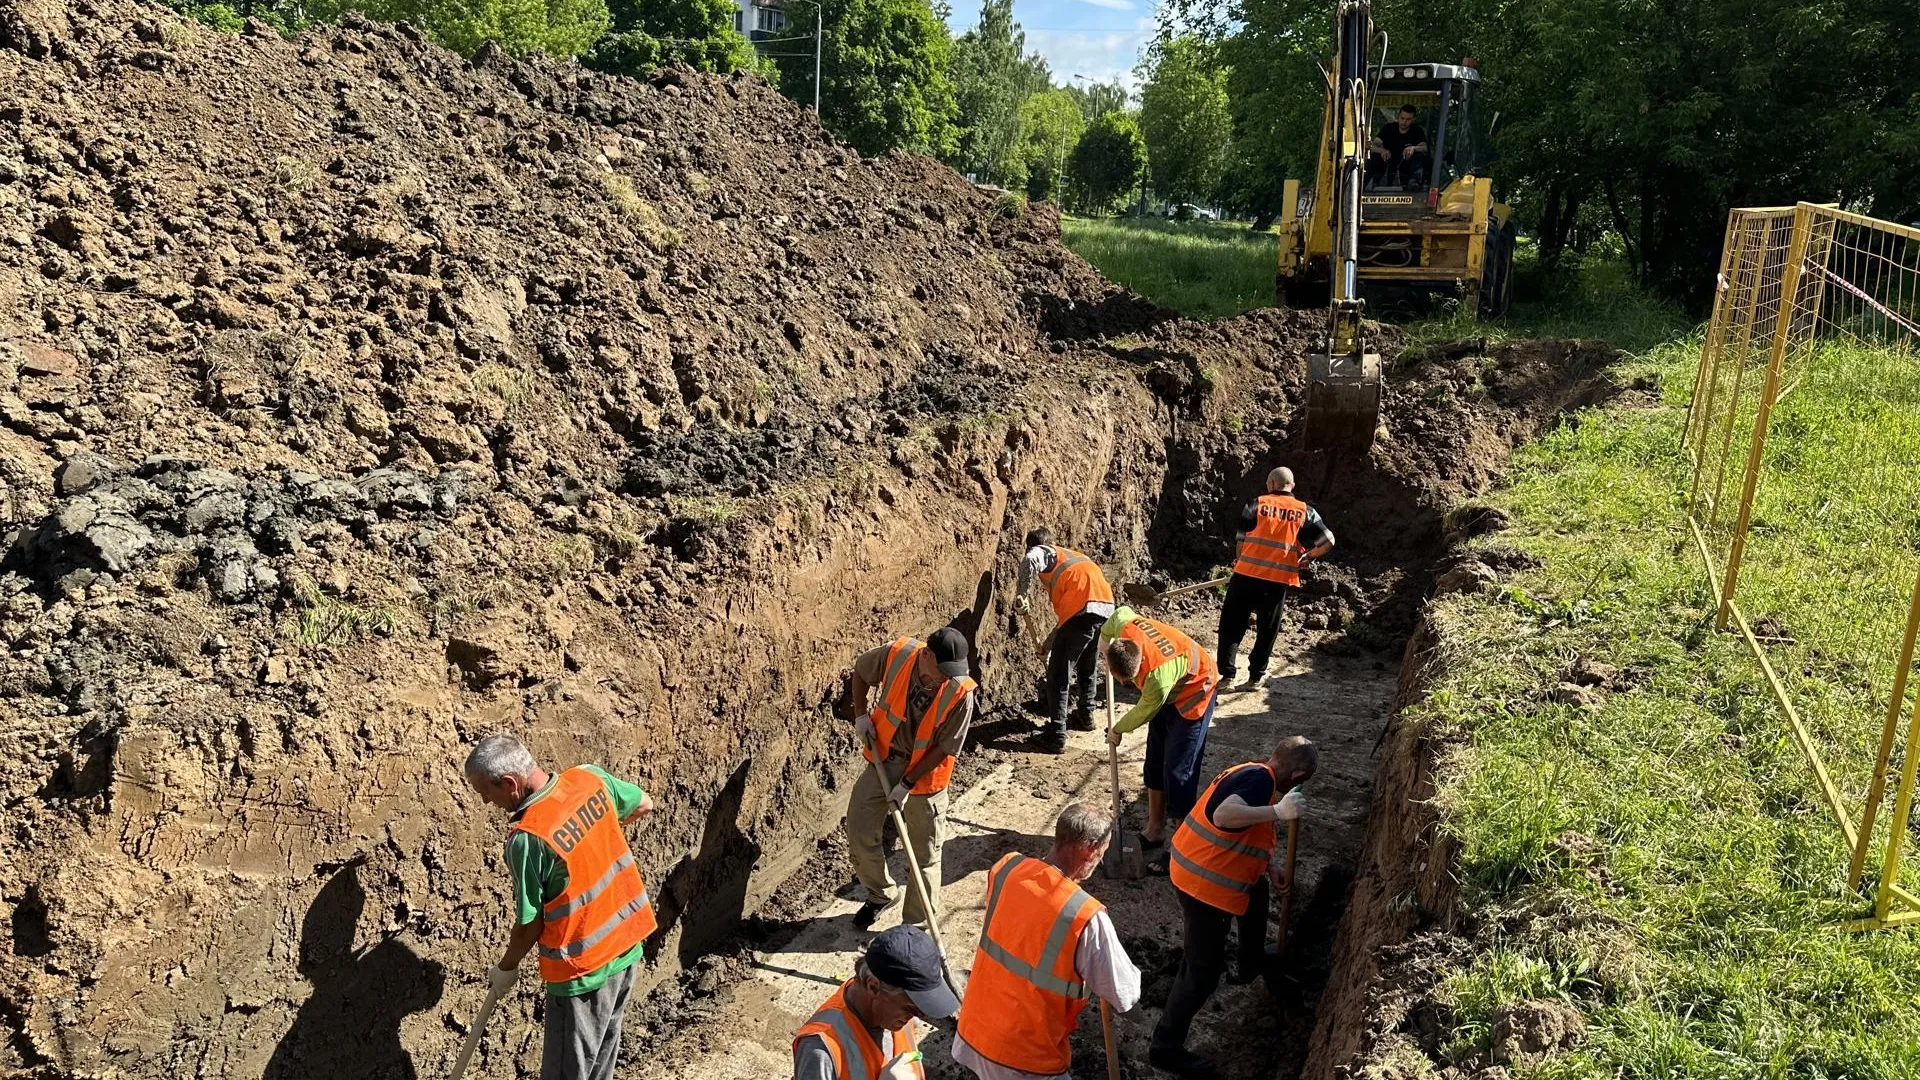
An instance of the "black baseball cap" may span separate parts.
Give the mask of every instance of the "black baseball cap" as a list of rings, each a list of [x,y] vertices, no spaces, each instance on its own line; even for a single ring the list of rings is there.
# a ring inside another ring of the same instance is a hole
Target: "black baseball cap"
[[[965,636],[958,630],[950,626],[934,631],[927,640],[941,673],[951,679],[970,675],[968,644]]]
[[[926,1019],[943,1019],[953,1016],[959,1010],[959,1000],[946,982],[940,955],[931,937],[916,925],[900,924],[878,935],[868,946],[866,960],[868,971],[883,983],[906,992],[916,1009]]]

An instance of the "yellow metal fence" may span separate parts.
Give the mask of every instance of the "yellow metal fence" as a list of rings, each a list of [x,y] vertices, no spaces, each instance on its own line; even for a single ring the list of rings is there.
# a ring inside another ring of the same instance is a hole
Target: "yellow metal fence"
[[[1847,925],[1856,929],[1920,922],[1920,882],[1903,880],[1920,758],[1920,719],[1913,704],[1916,627],[1920,625],[1920,230],[1816,204],[1735,210],[1729,218],[1714,309],[1702,351],[1684,436],[1694,464],[1688,495],[1689,518],[1719,604],[1715,623],[1745,639],[1845,841],[1848,885],[1873,901],[1872,912]]]

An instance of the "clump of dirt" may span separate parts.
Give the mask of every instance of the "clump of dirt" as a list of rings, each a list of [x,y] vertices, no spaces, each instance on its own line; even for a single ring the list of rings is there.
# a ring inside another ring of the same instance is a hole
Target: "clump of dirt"
[[[1211,326],[1183,323],[1102,279],[1063,246],[1047,209],[1012,216],[941,164],[907,155],[862,159],[758,80],[669,70],[635,82],[540,59],[451,56],[409,29],[352,21],[286,42],[259,24],[227,37],[127,0],[0,0],[0,640],[0,694],[17,720],[0,731],[0,774],[16,842],[0,850],[0,891],[16,933],[0,965],[0,1071],[46,1076],[295,1078],[315,1059],[339,1075],[413,1075],[449,1064],[508,919],[497,819],[464,789],[457,766],[467,742],[495,729],[520,731],[550,765],[594,759],[646,786],[661,807],[635,843],[662,917],[642,985],[726,986],[736,928],[800,867],[828,865],[816,841],[834,827],[857,757],[833,706],[855,651],[962,615],[989,698],[1026,692],[1032,646],[999,633],[1022,530],[1044,521],[1122,575],[1219,559],[1233,510],[1270,463],[1303,460],[1291,444],[1310,317],[1269,311]],[[1379,626],[1421,585],[1392,562],[1420,549],[1444,501],[1488,476],[1509,443],[1552,412],[1570,375],[1551,357],[1498,353],[1417,364],[1389,392],[1389,439],[1366,459],[1301,465],[1352,557],[1324,595]],[[508,1003],[482,1046],[493,1075],[535,1074],[530,993]]]

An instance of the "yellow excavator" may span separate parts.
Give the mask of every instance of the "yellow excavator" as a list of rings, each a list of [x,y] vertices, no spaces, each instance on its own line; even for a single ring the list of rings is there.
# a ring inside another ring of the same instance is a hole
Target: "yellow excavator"
[[[1474,64],[1396,63],[1387,58],[1388,37],[1373,28],[1370,0],[1336,0],[1334,45],[1315,188],[1303,196],[1299,180],[1286,180],[1279,223],[1279,300],[1288,307],[1327,309],[1328,333],[1309,355],[1305,443],[1312,448],[1369,447],[1379,427],[1382,365],[1365,339],[1363,316],[1368,298],[1384,301],[1447,296],[1485,317],[1503,314],[1510,300],[1514,236],[1509,207],[1494,198],[1477,106],[1479,74]]]

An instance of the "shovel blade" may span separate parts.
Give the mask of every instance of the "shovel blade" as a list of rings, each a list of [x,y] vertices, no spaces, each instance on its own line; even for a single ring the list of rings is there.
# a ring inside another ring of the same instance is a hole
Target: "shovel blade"
[[[1145,876],[1145,863],[1143,851],[1138,835],[1124,830],[1119,832],[1114,841],[1110,844],[1102,866],[1109,877],[1121,880],[1137,880]]]

